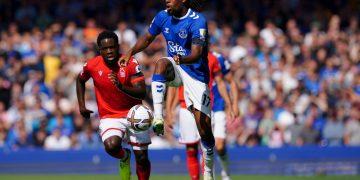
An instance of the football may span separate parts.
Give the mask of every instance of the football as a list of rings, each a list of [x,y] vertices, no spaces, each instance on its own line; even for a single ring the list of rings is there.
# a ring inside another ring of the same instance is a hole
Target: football
[[[129,111],[127,115],[127,119],[130,124],[132,129],[136,131],[144,131],[148,130],[151,125],[153,119],[153,115],[151,110],[147,107],[139,104],[132,107]]]

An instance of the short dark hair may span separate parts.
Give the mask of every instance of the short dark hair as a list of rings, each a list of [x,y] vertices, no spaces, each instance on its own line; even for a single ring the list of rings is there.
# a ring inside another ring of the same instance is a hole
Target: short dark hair
[[[105,30],[106,31],[102,31],[98,36],[97,40],[97,44],[100,48],[101,44],[101,41],[104,39],[113,39],[116,45],[117,45],[119,41],[118,42],[118,37],[113,31]]]

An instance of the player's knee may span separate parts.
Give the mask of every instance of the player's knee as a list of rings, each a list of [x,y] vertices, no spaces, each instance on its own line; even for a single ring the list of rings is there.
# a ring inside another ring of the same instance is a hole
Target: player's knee
[[[121,138],[116,136],[112,136],[114,137],[111,137],[105,140],[104,144],[106,152],[111,155],[113,156],[117,155],[120,151],[122,147],[121,146]]]
[[[166,72],[167,67],[170,62],[168,59],[165,58],[161,58],[156,61],[155,70],[155,74],[165,74]]]

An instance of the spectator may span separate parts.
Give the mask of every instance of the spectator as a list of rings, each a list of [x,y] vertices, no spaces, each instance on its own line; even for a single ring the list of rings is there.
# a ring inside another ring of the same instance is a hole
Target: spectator
[[[307,2],[283,3],[281,7],[274,3],[263,3],[259,6],[252,1],[243,1],[239,4],[232,0],[208,2],[209,10],[204,13],[208,16],[211,49],[221,53],[232,62],[231,69],[234,73],[234,79],[239,89],[241,115],[238,121],[229,123],[228,129],[230,133],[228,141],[232,145],[263,145],[277,147],[287,145],[318,144],[319,137],[330,145],[343,145],[351,146],[360,145],[358,106],[360,99],[360,72],[359,68],[360,56],[360,33],[357,8],[338,7],[334,9],[329,3]],[[11,9],[11,14],[1,10],[0,35],[0,146],[19,147],[43,147],[44,141],[49,135],[46,128],[53,129],[60,128],[67,138],[71,138],[72,148],[78,148],[81,143],[80,138],[87,135],[96,134],[96,128],[84,128],[84,120],[78,116],[76,106],[75,79],[87,59],[98,53],[94,41],[101,28],[109,28],[118,33],[121,40],[121,50],[126,51],[129,45],[135,42],[136,34],[142,34],[144,28],[151,20],[149,14],[155,13],[154,9],[162,7],[161,1],[144,1],[140,3],[115,3],[110,6],[101,1],[107,12],[99,11],[92,1],[52,1],[44,4],[39,0],[28,2],[8,1],[1,3],[1,9]],[[154,69],[153,60],[163,56],[165,44],[163,38],[156,38],[150,47],[137,57],[139,61],[148,86]],[[96,110],[95,94],[90,91],[86,97],[89,109]],[[170,148],[174,143],[159,139],[159,144]],[[145,10],[138,13],[130,13],[135,8]],[[96,127],[98,122],[92,119],[92,126]],[[149,95],[146,103],[151,104],[152,99]],[[282,7],[290,7],[290,11],[283,11]],[[317,10],[309,12],[308,5]],[[307,15],[295,13],[307,11]],[[58,109],[64,114],[58,116]],[[54,8],[49,8],[50,3]]]
[[[268,146],[271,138],[271,134],[275,127],[275,122],[273,119],[273,113],[271,109],[266,109],[265,112],[264,116],[260,123],[258,131],[258,133],[261,137],[261,144]]]
[[[115,32],[117,35],[119,39],[119,44],[121,45],[126,44],[130,47],[132,47],[136,42],[137,38],[135,32],[127,27],[127,23],[123,21],[122,21],[118,23],[117,28]]]
[[[96,149],[102,146],[102,144],[99,138],[98,134],[95,133],[92,128],[91,125],[86,125],[85,127],[85,131],[81,132],[78,137],[79,143],[80,148],[85,149]]]
[[[335,110],[330,110],[328,113],[327,120],[326,122],[322,134],[323,132],[323,138],[329,146],[338,146],[342,145],[342,142],[344,134],[344,125],[340,118],[337,118]]]
[[[57,128],[52,131],[52,134],[45,139],[44,148],[47,150],[69,150],[71,146],[71,141],[69,137],[62,134],[60,129]]]
[[[360,144],[360,125],[359,108],[359,104],[353,106],[351,110],[349,119],[346,124],[345,126],[345,130],[344,141],[346,145],[353,146],[359,146]]]

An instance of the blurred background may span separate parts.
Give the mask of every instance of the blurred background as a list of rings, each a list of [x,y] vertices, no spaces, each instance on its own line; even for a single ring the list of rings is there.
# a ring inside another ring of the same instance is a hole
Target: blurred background
[[[204,13],[208,19],[211,46],[211,50],[222,53],[230,62],[240,94],[239,109],[242,116],[228,124],[228,134],[227,141],[230,155],[232,172],[242,174],[298,174],[302,175],[322,173],[335,174],[360,174],[360,29],[359,25],[360,13],[360,2],[356,0],[323,0],[311,1],[289,0],[208,0]],[[78,111],[75,87],[75,79],[86,60],[98,54],[95,42],[98,34],[105,29],[113,30],[118,36],[122,53],[126,52],[147,29],[148,25],[159,10],[165,9],[164,1],[122,0],[46,0],[0,0],[0,173],[24,172],[35,173],[62,173],[81,172],[112,173],[116,171],[114,160],[104,154],[102,144],[97,132],[98,128],[98,113],[92,116],[90,125],[85,123]],[[184,147],[177,142],[178,133],[176,129],[163,137],[153,136],[150,154],[155,173],[186,173]],[[146,50],[136,56],[141,65],[149,91],[145,103],[152,105],[150,89],[151,78],[155,60],[165,55],[166,49],[164,40],[160,35]],[[86,95],[87,107],[93,111],[97,110],[92,84],[88,83]],[[63,162],[63,167],[51,166],[47,160],[51,162]],[[78,163],[83,162],[82,170],[74,168]],[[170,167],[181,164],[180,168],[174,169],[162,167]],[[72,162],[67,157],[75,158]]]

